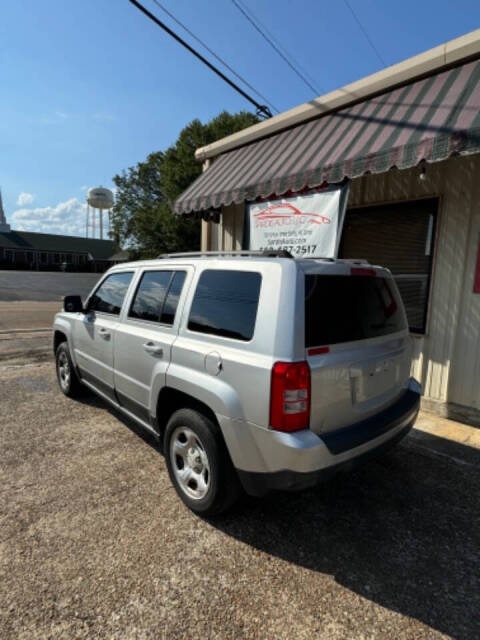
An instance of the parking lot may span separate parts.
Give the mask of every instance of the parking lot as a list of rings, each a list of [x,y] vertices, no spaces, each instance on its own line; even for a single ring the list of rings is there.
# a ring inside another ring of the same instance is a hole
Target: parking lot
[[[26,329],[51,327],[54,314],[61,308],[63,296],[70,294],[77,294],[85,298],[102,274],[88,273],[78,273],[15,271],[0,271],[0,333],[14,329]]]
[[[45,349],[37,358],[20,338],[15,358],[0,358],[0,638],[8,638],[374,638],[478,638],[480,634],[480,496],[479,450],[452,443],[436,451],[415,433],[392,453],[351,475],[343,475],[314,490],[297,494],[281,493],[262,500],[244,499],[230,514],[209,522],[193,515],[180,502],[170,484],[162,456],[154,441],[91,395],[80,402],[65,399],[57,389],[47,338],[43,338]]]
[[[84,273],[25,271],[11,271],[1,270],[0,275],[0,301],[29,301],[56,302],[61,300],[64,295],[70,294],[87,295],[101,276],[101,274],[91,273]]]

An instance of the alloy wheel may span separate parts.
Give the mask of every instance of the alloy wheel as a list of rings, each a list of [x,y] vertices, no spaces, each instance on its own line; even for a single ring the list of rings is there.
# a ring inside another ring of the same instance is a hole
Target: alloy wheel
[[[174,474],[177,481],[182,490],[188,497],[199,500],[205,497],[210,487],[211,476],[209,460],[204,447],[200,439],[190,428],[181,426],[176,428],[172,435],[170,442],[170,457]]]

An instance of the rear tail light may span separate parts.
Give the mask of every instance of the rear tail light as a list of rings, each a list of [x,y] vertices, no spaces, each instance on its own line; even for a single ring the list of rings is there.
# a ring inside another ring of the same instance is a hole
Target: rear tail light
[[[330,352],[330,347],[328,346],[324,346],[320,347],[315,347],[309,348],[307,352],[309,356],[321,355],[326,354]]]
[[[270,424],[272,429],[280,431],[290,432],[308,428],[310,411],[310,370],[307,362],[276,362],[272,368],[271,389]]]

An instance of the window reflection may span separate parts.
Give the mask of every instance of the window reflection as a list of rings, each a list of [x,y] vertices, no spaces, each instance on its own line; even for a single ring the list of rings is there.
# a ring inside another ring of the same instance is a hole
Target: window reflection
[[[107,277],[91,298],[88,306],[89,310],[117,315],[119,315],[129,285],[133,275],[131,271],[127,273],[116,273]]]
[[[143,274],[132,305],[129,313],[129,317],[148,321],[159,322],[166,324],[173,324],[177,306],[185,278],[186,273],[182,271],[177,272],[169,271],[148,271]]]

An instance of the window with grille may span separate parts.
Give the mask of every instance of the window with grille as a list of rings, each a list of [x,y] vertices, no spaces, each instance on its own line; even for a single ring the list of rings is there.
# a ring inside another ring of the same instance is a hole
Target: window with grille
[[[346,215],[340,250],[340,258],[365,258],[372,264],[383,266],[390,269],[395,279],[405,306],[410,329],[413,333],[425,333],[436,223],[438,199],[434,198],[401,203],[349,209]]]

